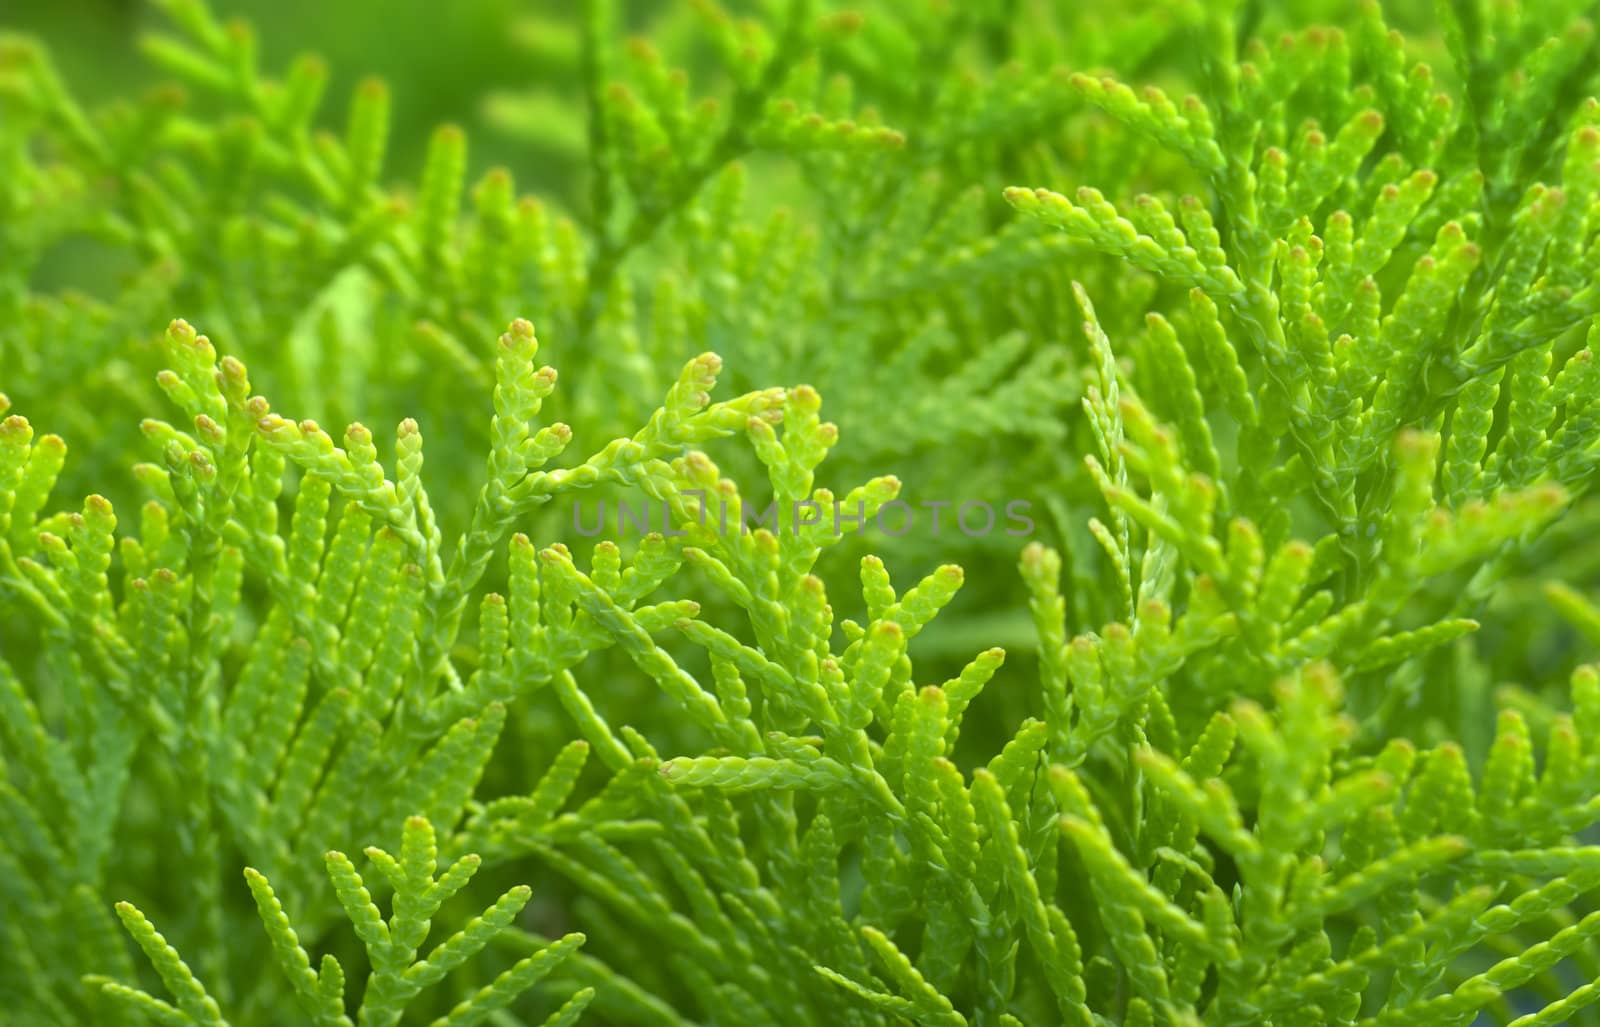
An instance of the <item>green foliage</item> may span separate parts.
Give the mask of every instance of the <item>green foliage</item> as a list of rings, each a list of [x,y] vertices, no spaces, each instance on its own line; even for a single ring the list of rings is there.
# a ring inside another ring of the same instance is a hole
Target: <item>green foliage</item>
[[[15,1023],[515,1024],[1345,1025],[1600,1022],[1600,662],[1600,507],[1588,493],[1600,469],[1600,57],[1587,4],[1404,6],[1036,3],[667,5],[645,12],[604,2],[505,25],[506,37],[555,69],[543,87],[486,97],[487,120],[551,154],[565,174],[554,195],[519,196],[508,169],[479,170],[458,127],[433,130],[416,177],[388,170],[394,112],[381,82],[360,83],[330,121],[319,59],[264,72],[253,33],[191,0],[162,0],[167,25],[142,43],[169,86],[100,106],[82,102],[38,43],[0,35],[0,734],[0,992]],[[1032,510],[1028,534],[966,529],[971,502]],[[649,503],[649,532],[604,520],[606,503]]]
[[[327,872],[340,902],[370,957],[372,968],[357,1017],[362,1024],[397,1024],[407,1003],[487,945],[528,902],[532,891],[523,885],[511,890],[418,962],[415,955],[439,907],[469,881],[481,862],[473,853],[459,858],[435,880],[437,850],[432,825],[422,816],[406,821],[399,859],[373,846],[365,853],[393,889],[393,913],[386,922],[347,855],[332,849],[326,855]],[[335,956],[325,955],[316,972],[270,882],[258,871],[246,867],[245,876],[277,960],[310,1022],[328,1027],[351,1027],[344,1000],[345,973]],[[126,902],[117,904],[118,915],[178,1002],[177,1007],[113,981],[90,978],[85,983],[99,984],[105,995],[124,1004],[129,1014],[150,1016],[162,1023],[225,1025],[217,1005],[178,955],[136,907]],[[517,962],[484,988],[434,1022],[440,1027],[480,1023],[561,963],[583,942],[583,934],[571,934]],[[581,989],[546,1022],[551,1025],[569,1023],[592,1001],[594,989]]]

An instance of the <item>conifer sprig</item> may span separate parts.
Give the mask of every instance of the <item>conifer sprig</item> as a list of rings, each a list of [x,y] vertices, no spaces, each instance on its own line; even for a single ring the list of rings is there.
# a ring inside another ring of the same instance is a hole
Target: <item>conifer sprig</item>
[[[523,196],[507,170],[479,171],[460,127],[434,129],[408,182],[390,145],[414,131],[380,82],[360,83],[330,122],[319,59],[265,69],[253,31],[192,0],[165,0],[145,55],[173,84],[134,99],[92,105],[37,44],[0,36],[0,649],[0,994],[16,1023],[573,1024],[1303,1025],[1596,1023],[1600,698],[1594,351],[1600,340],[1600,120],[1588,6],[1452,4],[1423,20],[1408,6],[919,4],[585,5],[570,19],[530,14],[503,29],[549,68],[548,89],[489,97],[487,131],[535,135],[562,184]],[[1030,535],[884,528],[927,502],[1030,502]],[[115,253],[126,278],[59,288],[61,258],[92,242]],[[648,503],[652,524],[586,532],[574,509]]]

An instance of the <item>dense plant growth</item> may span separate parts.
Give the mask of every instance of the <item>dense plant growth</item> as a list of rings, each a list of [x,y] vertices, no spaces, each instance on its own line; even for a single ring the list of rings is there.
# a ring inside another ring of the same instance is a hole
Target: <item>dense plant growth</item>
[[[161,83],[142,96],[88,105],[37,42],[0,34],[0,990],[8,1023],[1249,1025],[1600,1024],[1600,614],[1600,505],[1588,494],[1600,465],[1600,55],[1587,3],[1393,5],[947,3],[588,5],[506,27],[555,71],[525,92],[487,98],[497,131],[549,153],[571,186],[525,197],[500,167],[475,177],[462,130],[434,130],[418,176],[386,168],[392,110],[380,81],[324,104],[328,70],[313,56],[264,70],[252,32],[191,0],[161,0],[164,25],[143,41]]]

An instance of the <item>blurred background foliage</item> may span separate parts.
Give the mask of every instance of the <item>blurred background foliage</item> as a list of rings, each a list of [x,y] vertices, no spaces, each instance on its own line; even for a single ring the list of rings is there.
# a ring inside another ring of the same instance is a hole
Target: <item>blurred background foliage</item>
[[[328,96],[345,97],[368,75],[385,79],[393,96],[392,172],[410,180],[419,173],[430,130],[441,122],[459,123],[473,135],[473,164],[479,169],[502,164],[513,167],[531,188],[557,195],[574,192],[582,156],[572,133],[541,140],[493,130],[490,95],[511,89],[549,91],[571,125],[581,125],[581,92],[576,77],[577,43],[570,25],[546,36],[538,27],[558,23],[566,4],[556,0],[533,4],[510,0],[489,0],[326,3],[319,0],[220,0],[210,6],[220,18],[244,18],[255,28],[264,66],[279,69],[306,51],[322,56],[329,70]],[[34,36],[47,43],[65,77],[86,101],[101,102],[142,90],[152,83],[151,69],[138,47],[140,34],[167,26],[161,12],[142,0],[9,0],[0,7],[0,26]],[[343,111],[331,103],[319,114],[323,127],[336,128]]]

